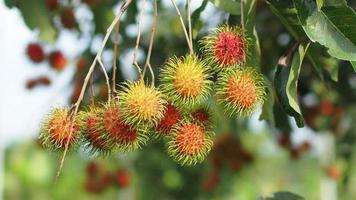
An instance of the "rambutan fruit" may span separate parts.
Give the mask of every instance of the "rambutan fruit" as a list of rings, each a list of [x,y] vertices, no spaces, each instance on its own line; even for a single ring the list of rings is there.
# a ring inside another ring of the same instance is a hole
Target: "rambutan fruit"
[[[66,58],[61,51],[53,51],[49,56],[49,61],[51,66],[55,69],[59,71],[63,70],[65,67],[67,63],[67,59]]]
[[[124,119],[124,110],[120,109],[118,105],[112,103],[107,105],[106,104],[102,117],[102,122],[101,127],[106,129],[105,135],[105,139],[110,143],[114,144],[117,149],[121,151],[126,152],[132,151],[137,149],[144,145],[148,141],[147,130],[143,127],[134,127],[129,125]]]
[[[114,174],[114,181],[119,187],[124,188],[129,186],[130,182],[130,176],[127,170],[123,169],[121,169],[117,170]]]
[[[37,43],[32,43],[27,46],[27,54],[30,60],[36,63],[38,63],[42,62],[45,58],[45,54],[41,45]]]
[[[167,144],[168,146],[168,152],[171,157],[176,161],[182,165],[193,165],[202,162],[210,151],[213,143],[211,139],[213,133],[197,123],[186,120],[182,120],[172,131]]]
[[[163,117],[158,124],[156,128],[156,130],[159,134],[160,135],[167,136],[169,133],[173,128],[182,118],[182,114],[180,110],[178,108],[171,104],[168,104],[166,109],[163,115]]]
[[[217,101],[224,107],[225,113],[232,115],[246,116],[250,116],[256,108],[259,105],[263,103],[265,96],[265,83],[262,75],[258,72],[252,68],[249,67],[241,69],[229,70],[221,74],[217,82],[216,89],[216,93]]]
[[[190,107],[201,102],[207,98],[211,87],[212,83],[209,79],[211,75],[210,74],[209,66],[205,62],[200,60],[197,56],[193,55],[187,55],[180,58],[174,57],[170,58],[166,63],[160,74],[161,84],[161,88],[163,92],[167,95],[167,97],[174,105],[186,107]]]
[[[239,27],[232,27],[228,25],[222,25],[214,30],[212,34],[207,36],[203,38],[201,42],[203,51],[209,63],[213,66],[216,71],[220,71],[226,69],[234,67],[239,66],[243,63],[246,56],[247,46],[247,39],[244,37],[243,32]]]
[[[213,125],[213,118],[211,110],[206,106],[199,106],[195,108],[190,112],[190,115],[194,121],[195,121],[201,124],[205,127],[207,128],[211,128]]]
[[[146,86],[144,82],[141,80],[136,82],[128,82],[124,85],[119,93],[118,97],[118,101],[120,106],[123,120],[128,124],[132,126],[139,127],[146,127],[150,128],[156,125],[163,118],[163,114],[166,109],[167,102],[164,95],[158,90],[153,86]]]
[[[87,141],[87,142],[84,147],[89,150],[89,152],[93,153],[97,153],[98,152],[104,154],[110,153],[113,148],[114,148],[115,144],[111,140],[107,140],[107,135],[106,137],[107,132],[106,127],[103,126],[103,118],[104,108],[102,107],[90,106],[87,112],[81,112],[80,115],[81,123],[81,127],[85,141]]]
[[[60,17],[61,22],[63,26],[64,27],[68,29],[74,29],[77,25],[77,23],[73,9],[74,8],[69,7],[65,7],[61,12]]]
[[[47,0],[45,1],[47,8],[51,11],[55,10],[59,7],[59,3],[58,0]]]
[[[56,150],[64,150],[68,142],[68,148],[73,146],[77,142],[80,137],[80,128],[79,121],[77,116],[71,117],[67,108],[56,108],[47,116],[43,122],[42,127],[40,133],[40,140],[45,147]]]

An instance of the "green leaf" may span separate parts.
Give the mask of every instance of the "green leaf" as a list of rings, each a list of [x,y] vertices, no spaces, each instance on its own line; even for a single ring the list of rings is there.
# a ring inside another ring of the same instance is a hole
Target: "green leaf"
[[[240,0],[208,0],[212,3],[217,7],[231,14],[236,15],[240,14]]]
[[[17,2],[17,0],[4,0],[5,5],[9,8],[11,8],[15,6],[16,6]]]
[[[265,80],[267,87],[267,98],[266,98],[262,107],[262,112],[259,118],[259,120],[265,120],[269,122],[274,128],[275,126],[275,120],[273,107],[274,105],[274,91],[272,85],[272,84],[265,76]]]
[[[192,22],[193,31],[192,29],[193,38],[195,39],[198,35],[199,32],[203,26],[203,22],[200,20],[200,16],[201,14],[205,9],[208,3],[208,0],[204,0],[201,5],[201,6],[196,9],[192,14],[191,16]]]
[[[57,32],[52,22],[51,23],[52,18],[46,6],[43,2],[42,0],[33,0],[31,1],[18,1],[18,7],[21,11],[22,12],[23,18],[26,24],[31,30],[38,29],[39,29],[39,38],[44,41],[47,42],[54,42],[56,38],[57,34]]]
[[[356,72],[356,61],[352,61],[350,62],[355,72]]]
[[[320,11],[324,4],[324,0],[316,0],[317,6],[319,11]]]
[[[256,16],[256,9],[257,1],[255,0],[249,0],[245,3],[244,7],[245,25],[245,31],[249,39],[250,39],[249,44],[249,48],[248,53],[249,51],[249,56],[247,56],[247,65],[249,66],[258,67],[260,66],[261,52],[258,34],[256,30],[255,20]]]
[[[356,16],[354,11],[350,7],[343,5],[338,7],[332,6],[323,7],[321,11],[317,11],[315,3],[311,0],[293,0],[298,12],[298,16],[305,32],[308,36],[313,42],[317,42],[324,46],[328,49],[328,53],[332,56],[343,60],[347,60],[356,61]]]
[[[277,69],[274,82],[277,96],[283,108],[287,114],[295,118],[298,127],[304,127],[304,122],[301,111],[299,106],[298,101],[297,89],[299,76],[301,69],[302,63],[310,43],[306,44],[307,45],[300,44],[297,51],[294,54],[291,64],[285,60],[289,60],[290,54],[287,56],[282,56],[277,67]]]
[[[304,198],[298,195],[294,194],[290,192],[277,192],[273,194],[273,197],[270,197],[264,199],[266,200],[304,200]]]
[[[94,19],[95,27],[95,33],[105,34],[106,30],[110,25],[115,16],[113,11],[111,7],[104,6],[101,6],[93,8]]]

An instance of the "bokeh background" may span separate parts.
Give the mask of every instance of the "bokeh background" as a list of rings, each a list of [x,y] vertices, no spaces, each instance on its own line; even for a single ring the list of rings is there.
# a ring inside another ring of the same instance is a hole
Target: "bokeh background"
[[[41,120],[53,107],[68,106],[78,97],[83,78],[95,54],[100,46],[106,29],[119,9],[120,0],[61,1],[58,9],[50,10],[42,0],[34,0],[29,11],[12,5],[0,0],[0,57],[1,62],[0,83],[1,87],[0,112],[0,198],[5,199],[185,199],[232,199],[247,200],[270,196],[279,191],[289,191],[311,200],[349,200],[356,199],[356,128],[354,122],[356,118],[356,77],[350,63],[333,60],[325,55],[322,65],[325,82],[318,79],[308,60],[303,67],[299,90],[302,107],[307,126],[303,128],[297,128],[294,121],[284,115],[271,124],[270,120],[260,122],[261,109],[248,119],[227,119],[212,102],[214,114],[219,122],[216,129],[215,146],[205,162],[193,167],[182,167],[168,158],[163,141],[154,141],[140,150],[127,154],[115,154],[105,158],[96,158],[83,151],[73,152],[67,157],[62,174],[55,182],[60,154],[44,150],[37,141]],[[267,76],[271,76],[279,58],[295,40],[286,30],[264,1],[257,1],[256,26],[261,45],[260,69]],[[174,55],[184,55],[188,50],[178,18],[169,0],[160,0],[159,5],[159,20],[152,61],[155,73],[168,57]],[[137,33],[137,15],[142,2],[137,1],[131,5],[122,21],[120,32],[119,80],[134,80],[137,75],[132,65],[134,44]],[[207,1],[193,0],[193,11],[203,8],[194,24],[194,35],[197,40],[219,24],[224,22],[237,23],[239,16],[232,16]],[[61,51],[67,60],[65,68],[60,70],[52,68],[48,61],[33,63],[27,56],[27,46],[33,42],[41,44],[45,52]],[[143,62],[146,56],[152,19],[152,2],[148,1],[142,29],[143,38],[139,51],[139,61]],[[106,101],[104,78],[99,70],[94,74],[96,101]],[[67,28],[61,18],[65,7],[74,11],[75,27]],[[103,55],[103,60],[110,72],[113,56],[113,37]],[[33,28],[28,24],[28,19],[42,21],[49,20],[51,24]],[[30,86],[30,82],[43,76],[48,81]],[[177,0],[179,7],[184,11],[184,0]],[[356,1],[350,0],[348,4],[355,9]],[[278,107],[274,105],[274,112],[278,114]]]

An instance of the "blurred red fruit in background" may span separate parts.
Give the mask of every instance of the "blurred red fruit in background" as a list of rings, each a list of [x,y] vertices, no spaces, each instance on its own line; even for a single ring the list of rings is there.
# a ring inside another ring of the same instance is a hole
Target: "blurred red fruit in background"
[[[43,50],[40,44],[36,43],[32,43],[27,46],[27,54],[31,61],[32,61],[36,63],[42,62],[45,58],[45,55]]]
[[[130,183],[130,178],[129,174],[126,170],[120,169],[118,170],[117,171],[114,176],[114,180],[117,185],[121,187],[127,187]]]
[[[46,0],[46,5],[48,9],[52,11],[58,8],[59,5],[58,0]]]
[[[77,22],[75,17],[74,12],[72,8],[64,8],[62,11],[60,16],[61,22],[64,27],[68,29],[72,29],[76,27],[77,26]]]
[[[54,69],[59,70],[59,71],[64,69],[67,63],[67,60],[65,56],[59,51],[53,51],[49,56],[49,61],[51,65]]]

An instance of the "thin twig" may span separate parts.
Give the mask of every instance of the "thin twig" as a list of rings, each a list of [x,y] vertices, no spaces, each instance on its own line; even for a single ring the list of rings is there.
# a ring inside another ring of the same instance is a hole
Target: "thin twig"
[[[113,29],[118,22],[125,11],[132,1],[133,0],[126,0],[122,6],[119,15],[115,17],[113,21],[107,30],[106,34],[103,40],[102,45],[93,61],[85,78],[84,81],[80,95],[77,100],[75,104],[72,105],[71,111],[71,122],[77,113],[79,109],[79,107],[83,99],[84,95],[86,89],[92,73],[93,73],[95,67],[98,60],[101,60],[101,55],[111,34],[113,30]],[[57,180],[60,175],[61,171],[62,170],[65,158],[68,151],[69,144],[70,140],[67,140],[64,151],[62,157],[60,161],[59,167],[57,173],[56,178]],[[68,139],[69,138],[71,138],[73,130],[73,126],[71,126],[71,128]]]
[[[104,65],[101,59],[99,59],[98,62],[100,65],[105,77],[108,91],[108,103],[110,103],[111,99],[111,94],[112,96],[111,89],[109,78]]]
[[[94,89],[94,85],[93,74],[91,74],[90,82],[91,96],[91,104],[94,105],[94,98],[95,94]]]
[[[187,16],[188,24],[189,32],[189,36],[190,42],[192,49],[194,48],[193,45],[192,30],[191,15],[191,0],[187,0]],[[193,54],[193,52],[190,53]]]
[[[141,34],[141,24],[143,19],[143,15],[145,10],[146,2],[146,0],[142,0],[143,4],[141,10],[138,22],[137,24],[138,28],[138,32],[137,36],[136,43],[134,51],[133,65],[136,67],[139,74],[139,79],[142,79],[143,77],[143,75],[140,66],[138,64],[138,50],[140,42]]]
[[[190,50],[191,55],[192,54],[194,53],[192,45],[190,42],[189,36],[186,29],[184,22],[184,21],[177,5],[175,2],[175,0],[171,0],[172,4],[173,4],[180,19],[181,24],[185,35],[188,46]]]
[[[158,11],[157,4],[157,0],[154,0],[154,7],[153,22],[151,31],[151,35],[150,40],[149,47],[147,55],[146,62],[144,67],[143,74],[145,74],[147,67],[149,68],[151,75],[152,80],[152,84],[154,87],[155,77],[155,76],[152,68],[150,63],[151,61],[151,57],[153,46],[154,38],[156,30],[157,25]]]
[[[117,66],[118,50],[119,36],[119,32],[120,22],[119,20],[115,28],[114,43],[114,52],[113,63],[113,67],[112,84],[113,94],[116,94],[116,82]]]

